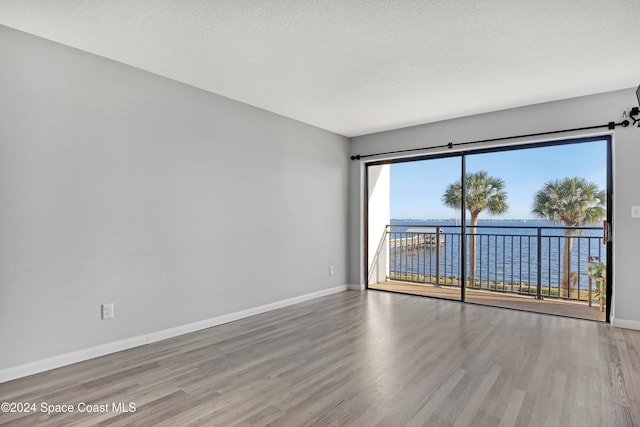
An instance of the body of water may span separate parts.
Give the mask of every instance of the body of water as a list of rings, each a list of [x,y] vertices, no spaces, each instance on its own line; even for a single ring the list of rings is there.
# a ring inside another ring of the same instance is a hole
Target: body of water
[[[531,284],[535,286],[538,280],[538,251],[540,251],[540,277],[543,289],[547,289],[549,294],[560,286],[563,275],[563,258],[564,248],[569,240],[565,235],[565,228],[551,222],[534,220],[504,220],[502,221],[479,221],[476,233],[476,279],[483,283],[482,287],[490,287],[491,283],[510,284]],[[440,275],[448,278],[460,276],[459,253],[460,227],[456,220],[392,220],[390,230],[390,271],[419,277],[434,276],[439,259]],[[585,227],[573,231],[571,256],[572,288],[579,290],[587,290],[589,281],[586,269],[586,264],[588,256],[594,256],[605,262],[606,258],[606,248],[602,241],[602,227]],[[393,239],[410,238],[418,234],[407,233],[408,229],[421,226],[441,228],[444,239],[444,244],[413,251],[394,250]],[[470,225],[467,221],[467,233],[470,233]]]

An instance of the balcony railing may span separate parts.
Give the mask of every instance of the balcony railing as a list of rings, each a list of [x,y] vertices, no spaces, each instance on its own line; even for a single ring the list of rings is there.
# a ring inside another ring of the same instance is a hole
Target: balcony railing
[[[431,284],[438,286],[460,287],[463,282],[469,288],[499,292],[529,295],[541,298],[559,298],[567,300],[591,301],[597,284],[588,277],[586,262],[589,256],[605,260],[606,248],[602,241],[602,229],[598,227],[486,226],[478,226],[475,233],[470,233],[471,227],[467,227],[467,271],[465,280],[461,280],[460,249],[461,235],[458,228],[450,225],[406,228],[407,226],[387,225],[385,236],[387,242],[379,247],[388,251],[388,279]],[[475,275],[470,272],[471,248],[475,238]],[[565,261],[565,248],[569,244],[569,261]]]

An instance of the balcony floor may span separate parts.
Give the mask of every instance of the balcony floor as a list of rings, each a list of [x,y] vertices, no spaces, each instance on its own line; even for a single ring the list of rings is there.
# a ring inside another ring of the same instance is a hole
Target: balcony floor
[[[529,296],[472,289],[466,289],[466,302],[520,310],[598,321],[605,321],[605,312],[601,312],[597,301],[590,308],[586,302],[558,300],[549,298],[541,301]],[[369,289],[373,289],[442,298],[460,301],[460,289],[446,286],[438,287],[433,285],[389,280],[385,282],[369,285]]]

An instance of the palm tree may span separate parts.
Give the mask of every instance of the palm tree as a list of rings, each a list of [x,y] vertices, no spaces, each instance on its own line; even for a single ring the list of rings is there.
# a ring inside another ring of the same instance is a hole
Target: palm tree
[[[582,178],[576,177],[571,178],[567,177],[561,180],[549,181],[534,195],[534,202],[532,212],[537,217],[559,223],[563,223],[567,227],[574,227],[597,223],[605,217],[606,195],[605,191],[599,189],[597,185]],[[577,230],[566,228],[565,233],[565,243],[563,253],[563,265],[562,282],[566,295],[569,296],[571,283],[571,256],[573,242],[571,236],[575,234]]]
[[[465,174],[465,183],[466,207],[469,211],[471,218],[471,232],[472,238],[469,245],[469,277],[471,286],[475,285],[476,255],[476,230],[479,214],[486,209],[491,215],[498,215],[503,214],[508,211],[507,199],[507,195],[504,189],[504,180],[490,176],[484,171]],[[456,181],[447,187],[441,199],[445,205],[456,209],[460,209],[462,204],[462,190],[460,181]]]

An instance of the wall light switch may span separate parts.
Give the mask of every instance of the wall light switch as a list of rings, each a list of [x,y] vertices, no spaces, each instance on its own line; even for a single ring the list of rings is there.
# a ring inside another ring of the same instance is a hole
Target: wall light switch
[[[329,275],[334,275],[335,271],[334,267],[335,266],[331,265],[329,267]]]
[[[634,218],[640,218],[640,206],[632,206],[632,210],[631,217]]]

